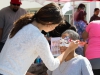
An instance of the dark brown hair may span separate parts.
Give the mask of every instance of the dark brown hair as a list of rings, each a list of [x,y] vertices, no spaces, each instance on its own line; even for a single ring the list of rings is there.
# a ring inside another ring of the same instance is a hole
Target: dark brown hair
[[[85,5],[81,3],[80,5],[79,3],[78,10],[79,8],[84,9],[85,7]]]
[[[95,13],[98,9],[99,11],[99,8],[95,8],[94,11]]]
[[[76,19],[76,21],[77,21],[83,20],[84,22],[85,17],[83,16],[86,16],[86,12],[84,11],[80,11]]]
[[[63,21],[64,17],[61,12],[61,10],[58,4],[54,3],[50,3],[48,4],[43,7],[36,13],[35,12],[35,16],[34,14],[33,16],[29,14],[25,14],[25,15],[20,17],[14,24],[14,26],[10,34],[10,38],[11,38],[22,28],[26,25],[33,22],[34,20],[39,23],[43,25],[45,25],[50,22],[50,23],[55,24],[59,24],[65,22]]]

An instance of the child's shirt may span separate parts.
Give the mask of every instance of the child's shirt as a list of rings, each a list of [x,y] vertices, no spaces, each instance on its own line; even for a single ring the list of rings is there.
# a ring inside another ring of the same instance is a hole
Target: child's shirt
[[[84,57],[80,55],[79,55],[75,57],[70,60],[65,62],[66,61],[62,62],[62,63],[56,70],[52,71],[52,72],[48,70],[48,72],[47,70],[48,75],[93,75],[92,68],[90,63],[87,58]]]

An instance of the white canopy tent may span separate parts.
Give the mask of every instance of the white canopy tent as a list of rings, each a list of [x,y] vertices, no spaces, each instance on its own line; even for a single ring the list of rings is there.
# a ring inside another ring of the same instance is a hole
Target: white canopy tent
[[[50,0],[49,1],[46,1],[46,0],[22,0],[22,5],[21,6],[22,8],[39,8],[42,7],[43,5],[47,4],[53,1],[52,0],[50,1]],[[9,6],[10,5],[10,0],[0,0],[0,9],[1,9],[7,6]],[[76,1],[75,4],[79,4],[79,3],[82,3],[87,1]],[[38,2],[40,2],[39,4]],[[63,3],[65,3],[64,1]],[[35,1],[38,1],[38,2]],[[41,2],[40,1],[41,1]],[[44,2],[43,2],[44,1]]]

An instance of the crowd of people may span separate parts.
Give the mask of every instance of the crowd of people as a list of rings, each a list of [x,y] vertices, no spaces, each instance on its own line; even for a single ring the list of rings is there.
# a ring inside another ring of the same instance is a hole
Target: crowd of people
[[[100,9],[95,7],[93,16],[91,16],[89,23],[87,22],[86,18],[87,14],[85,10],[86,6],[85,5],[81,3],[77,8],[77,9],[74,14],[74,18],[73,16],[71,22],[69,24],[62,13],[61,8],[58,4],[54,3],[50,3],[40,8],[37,12],[33,14],[29,14],[26,10],[20,7],[22,3],[21,0],[11,0],[10,2],[10,6],[8,6],[0,10],[0,75],[100,75],[100,40],[100,19],[99,15]],[[54,37],[60,37],[60,42],[59,46],[61,54],[59,56],[55,57],[53,55],[50,50],[51,40]],[[36,63],[37,56],[41,58],[41,63]]]

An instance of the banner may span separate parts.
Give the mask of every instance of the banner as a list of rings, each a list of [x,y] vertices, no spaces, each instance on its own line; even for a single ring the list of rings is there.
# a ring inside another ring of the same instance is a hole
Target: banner
[[[60,53],[60,46],[59,48],[60,42],[60,37],[54,37],[56,38],[51,38],[51,51],[54,57],[55,55],[55,57],[58,56]]]

